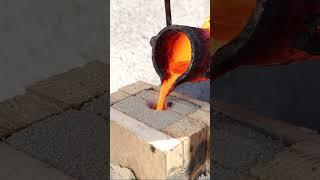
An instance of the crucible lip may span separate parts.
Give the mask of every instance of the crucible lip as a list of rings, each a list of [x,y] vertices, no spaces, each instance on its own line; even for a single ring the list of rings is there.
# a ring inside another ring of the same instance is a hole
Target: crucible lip
[[[188,38],[190,42],[191,46],[191,58],[190,63],[188,67],[184,73],[175,81],[174,86],[177,86],[184,82],[184,80],[191,79],[193,74],[189,72],[197,71],[196,68],[198,68],[200,65],[202,58],[201,51],[203,51],[203,48],[199,33],[206,31],[200,28],[180,25],[171,25],[162,29],[158,34],[158,35],[152,38],[150,43],[152,47],[152,56],[153,66],[155,69],[161,80],[161,83],[166,77],[166,72],[165,63],[161,62],[161,61],[165,60],[165,56],[164,58],[163,53],[164,52],[162,48],[164,45],[166,39],[169,36],[174,34],[180,32],[184,33]]]

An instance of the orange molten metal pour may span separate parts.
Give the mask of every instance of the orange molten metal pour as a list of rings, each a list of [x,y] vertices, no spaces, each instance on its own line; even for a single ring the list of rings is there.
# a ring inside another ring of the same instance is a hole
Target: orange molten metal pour
[[[165,109],[164,102],[165,104],[165,99],[168,94],[173,87],[174,83],[187,69],[190,63],[192,54],[191,42],[190,41],[186,34],[182,32],[179,32],[176,39],[172,46],[172,53],[171,57],[168,57],[169,63],[167,69],[167,78],[163,80],[161,87],[158,101],[157,105],[156,110],[160,111],[164,109]],[[203,28],[209,30],[210,26],[210,19],[208,18],[203,26]]]

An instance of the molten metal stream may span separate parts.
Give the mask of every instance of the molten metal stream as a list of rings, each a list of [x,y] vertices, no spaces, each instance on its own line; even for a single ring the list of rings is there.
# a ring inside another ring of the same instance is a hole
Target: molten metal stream
[[[169,62],[167,72],[167,78],[163,81],[161,86],[159,98],[156,110],[163,110],[164,106],[165,99],[172,87],[177,78],[183,74],[185,72],[189,65],[191,60],[191,44],[188,38],[185,34],[181,32],[178,38],[173,45],[172,53],[172,57],[169,57]]]
[[[170,41],[167,43],[172,43],[171,56],[172,57],[168,57],[169,61],[169,63],[167,69],[167,76],[163,81],[161,87],[158,101],[157,105],[156,110],[160,111],[164,109],[164,105],[166,96],[168,95],[174,84],[177,79],[178,78],[186,71],[189,66],[192,57],[192,52],[191,43],[189,39],[186,34],[182,32],[178,32],[176,38],[174,38],[174,42],[170,42]],[[208,17],[203,26],[203,28],[204,28],[209,30],[210,26],[210,20]]]

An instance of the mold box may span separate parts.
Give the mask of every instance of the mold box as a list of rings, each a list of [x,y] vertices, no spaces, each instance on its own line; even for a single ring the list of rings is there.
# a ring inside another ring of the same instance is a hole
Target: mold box
[[[122,88],[111,95],[110,119],[111,137],[111,148],[110,157],[112,162],[128,168],[132,169],[138,179],[167,179],[174,175],[183,171],[187,178],[192,179],[205,170],[205,165],[210,159],[209,151],[210,135],[210,119],[209,104],[205,102],[193,99],[174,92],[170,94],[166,101],[172,105],[163,111],[157,111],[149,107],[150,103],[156,103],[160,88],[143,82],[138,82]]]

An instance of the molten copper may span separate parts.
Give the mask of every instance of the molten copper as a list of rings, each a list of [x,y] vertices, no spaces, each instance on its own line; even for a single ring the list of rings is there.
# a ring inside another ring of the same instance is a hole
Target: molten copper
[[[172,25],[165,28],[155,37],[150,41],[153,48],[153,65],[161,80],[162,86],[161,86],[159,98],[157,106],[157,110],[163,110],[163,106],[165,101],[165,97],[177,86],[184,82],[195,82],[205,80],[209,78],[204,75],[209,69],[209,29],[198,28],[186,26]],[[208,28],[208,23],[205,23],[206,27]]]
[[[173,51],[169,54],[168,59],[168,63],[166,73],[167,71],[167,76],[162,82],[162,86],[161,86],[159,98],[156,110],[163,110],[165,98],[169,92],[175,82],[179,76],[181,76],[187,69],[190,63],[191,59],[191,44],[188,38],[185,34],[181,32],[177,32],[175,36],[169,39],[168,40],[168,44],[172,46],[169,48]]]

